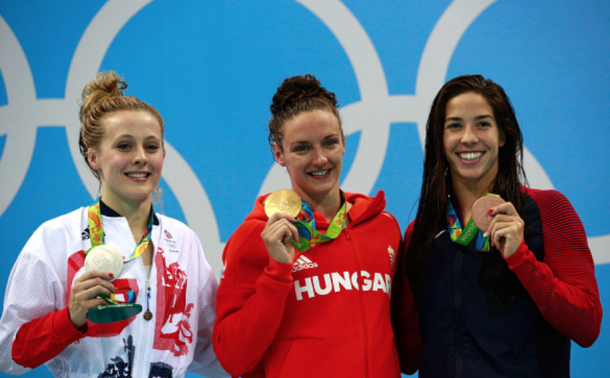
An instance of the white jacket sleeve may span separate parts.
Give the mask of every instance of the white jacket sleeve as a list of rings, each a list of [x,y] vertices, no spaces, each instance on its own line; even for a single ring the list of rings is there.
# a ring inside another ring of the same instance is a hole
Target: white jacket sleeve
[[[213,327],[216,317],[216,295],[218,288],[218,284],[213,272],[205,257],[202,247],[198,238],[193,233],[193,238],[189,252],[193,255],[193,261],[197,261],[199,266],[198,293],[198,318],[197,341],[193,359],[187,371],[210,378],[223,377],[229,377],[228,373],[222,368],[214,352],[212,342],[212,333]]]
[[[38,229],[28,241],[19,256],[10,274],[6,288],[2,317],[0,321],[0,371],[10,374],[22,374],[30,370],[15,363],[12,359],[12,346],[17,333],[22,325],[53,311],[57,311],[65,307],[66,297],[64,285],[59,278],[58,269],[65,269],[65,239],[55,231],[44,225]],[[51,246],[55,250],[62,251],[60,256],[54,256],[48,251],[47,246]],[[51,261],[55,257],[61,261]],[[48,243],[43,241],[48,239]]]

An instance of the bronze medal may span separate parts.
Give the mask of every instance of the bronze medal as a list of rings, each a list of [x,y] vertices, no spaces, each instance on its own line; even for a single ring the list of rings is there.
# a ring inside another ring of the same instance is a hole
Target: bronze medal
[[[301,210],[302,204],[301,200],[298,194],[291,190],[282,189],[274,192],[268,196],[264,203],[266,215],[270,218],[273,214],[278,212],[289,215],[296,218],[299,214]]]
[[[144,319],[147,320],[147,321],[152,319],[153,318],[153,314],[148,310],[143,314]]]
[[[493,218],[488,214],[488,210],[492,208],[506,202],[501,198],[494,195],[487,195],[480,198],[473,204],[472,211],[472,220],[479,230],[486,231],[490,224]]]

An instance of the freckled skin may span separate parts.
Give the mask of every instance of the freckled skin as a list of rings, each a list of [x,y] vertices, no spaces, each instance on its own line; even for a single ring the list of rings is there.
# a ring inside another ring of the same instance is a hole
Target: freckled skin
[[[112,113],[103,120],[104,136],[99,147],[95,150],[91,149],[88,155],[92,168],[100,172],[104,202],[111,207],[121,202],[142,201],[150,198],[153,190],[157,186],[161,176],[165,153],[162,142],[163,138],[160,126],[155,118],[146,111],[120,111]],[[145,173],[144,177],[129,177],[127,173]]]

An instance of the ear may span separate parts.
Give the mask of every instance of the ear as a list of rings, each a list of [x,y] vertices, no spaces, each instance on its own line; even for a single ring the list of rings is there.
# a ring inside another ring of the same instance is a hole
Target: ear
[[[506,142],[506,138],[502,135],[500,136],[499,147],[503,147],[504,146]]]
[[[498,144],[499,147],[503,147],[505,145],[506,141],[506,135],[502,127],[496,123],[498,130],[499,143]]]
[[[87,152],[87,159],[90,166],[94,171],[98,171],[99,170],[99,166],[97,158],[97,153],[91,148],[89,148]]]
[[[279,146],[278,146],[277,142],[274,142],[272,146],[273,148],[273,153],[276,160],[280,166],[285,167],[286,165],[283,158],[283,153]]]

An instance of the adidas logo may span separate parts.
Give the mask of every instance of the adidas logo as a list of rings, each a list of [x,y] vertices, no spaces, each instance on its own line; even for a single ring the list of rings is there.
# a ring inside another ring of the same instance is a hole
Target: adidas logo
[[[306,269],[314,268],[318,267],[318,264],[312,261],[303,255],[301,255],[295,262],[293,268],[293,273],[296,272]]]

